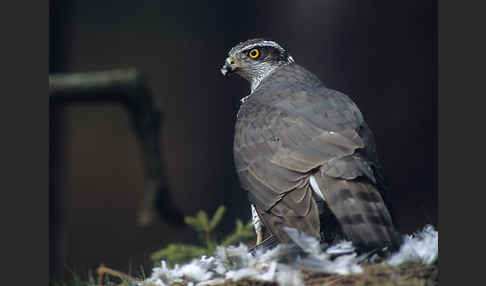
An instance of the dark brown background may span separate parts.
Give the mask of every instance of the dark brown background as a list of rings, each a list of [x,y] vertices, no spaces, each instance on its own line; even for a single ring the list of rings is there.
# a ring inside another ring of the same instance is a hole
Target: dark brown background
[[[375,134],[379,153],[392,189],[392,198],[396,208],[397,222],[402,233],[413,232],[427,223],[437,223],[437,1],[353,1],[347,0],[307,1],[212,1],[54,1],[50,8],[50,73],[92,71],[133,66],[146,72],[156,97],[165,114],[162,143],[172,196],[188,216],[202,209],[212,212],[222,203],[229,207],[222,230],[231,231],[236,216],[247,221],[250,217],[246,196],[239,191],[232,160],[233,124],[239,98],[248,94],[249,84],[238,78],[225,79],[219,71],[228,51],[237,42],[255,37],[270,37],[288,49],[296,61],[319,76],[328,87],[345,92],[357,103]],[[58,190],[51,201],[50,277],[61,278],[66,275],[66,267],[82,271],[95,268],[102,262],[111,267],[125,271],[138,272],[140,264],[150,273],[149,253],[172,242],[196,242],[195,234],[185,227],[175,228],[163,221],[156,221],[149,229],[136,226],[136,211],[142,197],[144,184],[141,153],[127,115],[121,106],[105,104],[90,105],[85,104],[51,108],[51,127],[56,139],[51,141],[51,185]]]

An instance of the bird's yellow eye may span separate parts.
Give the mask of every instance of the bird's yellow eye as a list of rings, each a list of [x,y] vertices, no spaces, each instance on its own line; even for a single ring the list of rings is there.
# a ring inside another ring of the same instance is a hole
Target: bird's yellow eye
[[[252,49],[249,53],[250,54],[248,54],[250,58],[255,59],[260,55],[260,53],[259,49],[255,48],[256,49]]]

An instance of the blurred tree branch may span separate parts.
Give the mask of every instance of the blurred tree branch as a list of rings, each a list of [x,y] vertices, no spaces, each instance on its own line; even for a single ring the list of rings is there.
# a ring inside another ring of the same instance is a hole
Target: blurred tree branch
[[[121,103],[129,114],[143,154],[146,183],[145,195],[138,219],[140,225],[145,226],[151,223],[158,207],[163,217],[176,224],[183,224],[183,215],[179,208],[175,205],[170,195],[160,145],[162,112],[154,102],[152,93],[142,73],[133,68],[81,73],[54,74],[49,76],[50,100],[51,108],[55,108],[56,104],[70,104],[104,102]]]

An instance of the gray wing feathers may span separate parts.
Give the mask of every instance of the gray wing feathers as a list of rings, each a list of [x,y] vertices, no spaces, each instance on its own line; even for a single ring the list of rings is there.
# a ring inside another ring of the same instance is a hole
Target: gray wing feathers
[[[283,143],[281,148],[275,152],[271,159],[273,163],[282,167],[290,169],[299,172],[305,173],[325,163],[333,158],[339,158],[348,155],[353,154],[357,148],[363,147],[363,144],[355,131],[347,129],[339,133],[331,131],[321,130],[314,132],[312,139],[304,141],[300,141],[300,145],[295,145],[289,148],[289,142],[295,141],[295,136],[291,137],[292,133],[282,132],[281,136]],[[301,128],[301,133],[305,133],[305,128]]]
[[[256,208],[265,226],[270,229],[271,233],[276,236],[279,241],[285,243],[292,242],[283,229],[284,226],[296,228],[303,232],[315,237],[319,237],[320,228],[319,217],[316,203],[312,196],[312,190],[307,186],[288,193],[266,213]]]
[[[315,236],[319,236],[319,215],[309,182],[310,175],[315,174],[320,187],[325,193],[329,207],[341,225],[345,234],[356,243],[366,245],[378,245],[384,242],[394,244],[398,239],[385,204],[375,183],[381,180],[381,174],[376,172],[379,168],[373,137],[356,105],[345,94],[325,88],[309,73],[294,64],[290,75],[304,77],[312,83],[297,80],[291,83],[283,72],[274,73],[273,80],[263,84],[240,107],[236,124],[234,151],[235,166],[243,188],[247,191],[266,227],[270,229],[280,241],[288,241],[288,237],[282,230],[282,226],[290,226]]]

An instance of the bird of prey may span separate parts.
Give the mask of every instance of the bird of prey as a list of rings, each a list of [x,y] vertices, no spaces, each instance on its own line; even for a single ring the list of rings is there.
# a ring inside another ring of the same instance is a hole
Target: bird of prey
[[[247,80],[251,88],[250,94],[242,99],[236,120],[234,144],[234,162],[242,188],[248,192],[257,238],[257,246],[268,240],[278,243],[292,242],[283,227],[290,227],[329,243],[344,238],[351,240],[356,248],[365,250],[382,249],[396,249],[400,243],[400,236],[395,228],[389,211],[382,171],[378,160],[373,135],[356,104],[346,95],[338,91],[327,88],[315,75],[296,63],[290,54],[276,42],[264,39],[251,39],[235,45],[229,52],[221,71],[225,75],[235,73]]]

